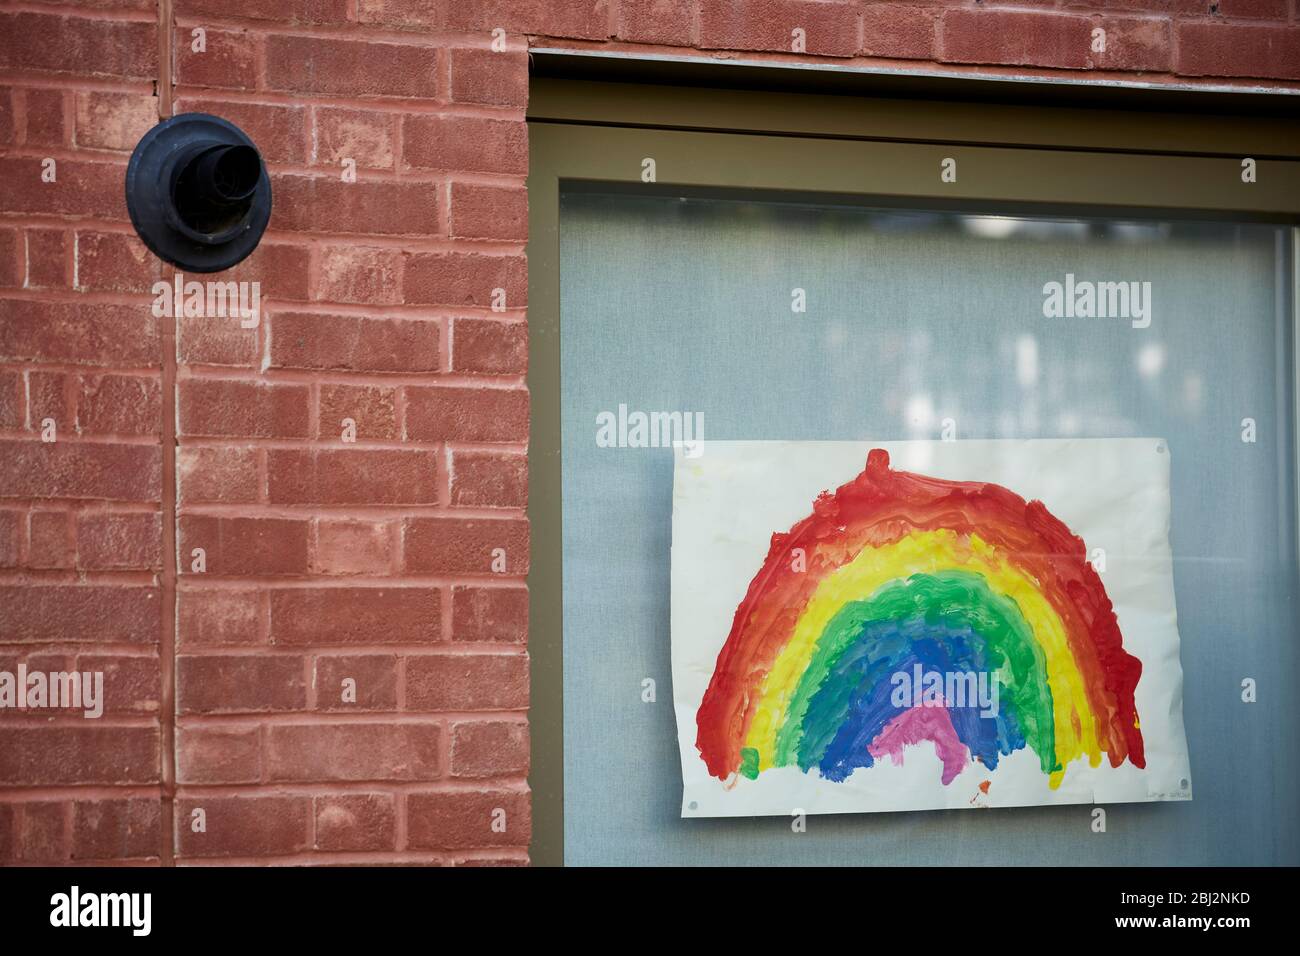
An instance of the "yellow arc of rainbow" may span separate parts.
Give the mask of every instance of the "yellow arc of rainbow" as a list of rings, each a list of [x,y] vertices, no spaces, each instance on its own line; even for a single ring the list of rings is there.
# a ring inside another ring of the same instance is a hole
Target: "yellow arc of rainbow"
[[[914,531],[887,545],[863,548],[855,557],[822,580],[798,618],[791,637],[763,681],[759,698],[744,745],[757,751],[760,770],[771,767],[778,733],[798,684],[828,623],[846,602],[872,596],[882,585],[917,574],[958,568],[984,576],[991,590],[1015,602],[1044,652],[1056,726],[1055,743],[1057,763],[1062,769],[1050,775],[1050,787],[1058,787],[1067,764],[1085,754],[1093,767],[1100,765],[1101,751],[1097,734],[1097,719],[1087,696],[1085,681],[1069,645],[1065,625],[1032,579],[1009,563],[978,535],[960,536],[951,530]]]

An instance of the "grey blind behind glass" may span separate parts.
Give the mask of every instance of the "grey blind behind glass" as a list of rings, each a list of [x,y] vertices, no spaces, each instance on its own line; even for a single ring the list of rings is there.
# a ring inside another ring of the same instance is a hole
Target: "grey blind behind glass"
[[[1297,590],[1288,236],[1284,229],[1258,225],[1011,219],[751,201],[691,200],[566,191],[561,198],[561,292],[566,862],[581,864],[1259,864],[1300,862],[1295,803],[1300,774],[1296,751]],[[1090,807],[822,816],[796,836],[785,818],[682,820],[669,661],[671,449],[598,448],[595,417],[624,403],[631,410],[703,412],[705,439],[937,439],[943,418],[955,420],[960,438],[1160,436],[1168,440],[1173,461],[1171,535],[1194,800],[1187,803],[1117,805],[1109,811],[1107,835],[1090,832]],[[1069,273],[1088,280],[1150,280],[1153,321],[1141,330],[1124,319],[1046,319],[1042,286]],[[1259,680],[1259,702],[1240,703],[1241,678]],[[639,692],[646,676],[658,682],[658,703],[644,704]],[[807,312],[791,312],[794,288],[807,290]],[[1242,419],[1255,419],[1258,441],[1242,443]]]

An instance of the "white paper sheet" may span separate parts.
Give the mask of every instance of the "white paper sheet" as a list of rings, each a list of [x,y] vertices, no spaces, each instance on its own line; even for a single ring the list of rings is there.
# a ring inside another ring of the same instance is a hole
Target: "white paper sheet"
[[[683,778],[683,817],[859,812],[1191,799],[1191,781],[1182,716],[1182,681],[1169,540],[1169,450],[1160,438],[1083,440],[850,442],[705,442],[702,451],[676,449],[672,541],[672,676]],[[1127,761],[1113,768],[1104,755],[1096,768],[1085,757],[1068,764],[1059,786],[1052,789],[1035,753],[1027,746],[1001,758],[995,770],[973,760],[945,786],[937,749],[927,740],[905,748],[901,765],[884,756],[839,783],[795,766],[770,767],[753,778],[733,774],[725,781],[710,775],[696,747],[697,712],[742,598],[768,554],[772,532],[784,532],[811,513],[814,498],[857,477],[874,447],[888,451],[891,469],[951,480],[989,482],[1004,486],[1028,501],[1038,499],[1087,544],[1089,554],[1104,548],[1106,565],[1098,570],[1117,617],[1125,651],[1142,661],[1142,674],[1134,696],[1145,748],[1145,770]]]

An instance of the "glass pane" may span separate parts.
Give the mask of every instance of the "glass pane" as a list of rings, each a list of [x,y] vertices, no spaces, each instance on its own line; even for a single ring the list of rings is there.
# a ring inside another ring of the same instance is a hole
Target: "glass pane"
[[[761,201],[703,200],[567,191],[561,200],[561,282],[566,860],[571,863],[922,864],[1258,864],[1298,862],[1296,706],[1281,681],[1297,674],[1298,641],[1293,357],[1289,231],[1264,225],[1008,218]],[[949,418],[959,438],[1164,437],[1172,453],[1172,545],[1184,684],[1184,716],[1196,790],[1190,803],[1117,805],[1110,814],[1110,839],[1091,835],[1087,807],[815,817],[797,838],[783,818],[684,820],[668,660],[672,449],[597,447],[597,415],[628,410],[700,412],[709,439],[936,439]],[[1148,305],[1114,318],[1045,317],[1044,285],[1056,281],[1149,281]],[[1258,703],[1241,702],[1241,680],[1260,681]],[[641,701],[644,679],[656,680],[656,704]],[[794,310],[796,289],[805,290],[807,311]]]

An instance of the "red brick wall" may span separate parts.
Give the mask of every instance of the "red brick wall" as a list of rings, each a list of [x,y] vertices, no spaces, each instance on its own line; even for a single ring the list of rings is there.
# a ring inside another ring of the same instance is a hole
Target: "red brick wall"
[[[123,293],[133,279],[114,259],[125,259],[135,274],[162,275],[132,238],[121,194],[126,152],[158,113],[151,85],[157,76],[155,11],[142,1],[81,10],[82,16],[61,16],[33,4],[0,6],[0,404],[0,670],[13,674],[21,661],[34,670],[103,670],[107,703],[101,719],[0,710],[0,863],[157,858],[161,834],[159,728],[162,546],[160,503],[162,499],[160,331],[146,301]],[[40,181],[44,159],[54,160],[55,182]],[[39,440],[44,419],[54,421],[54,443]]]
[[[408,861],[444,864],[525,862],[528,843],[526,349],[526,48],[540,44],[656,51],[688,46],[724,55],[1023,72],[1294,85],[1300,80],[1300,25],[1294,0],[1132,0],[884,3],[831,0],[27,0],[0,5],[0,670],[104,671],[105,716],[0,711],[0,862]],[[160,111],[159,22],[170,6],[174,110],[215,112],[242,125],[263,150],[274,178],[275,214],[260,249],[225,278],[262,282],[264,313],[253,331],[232,320],[184,319],[174,323],[152,317],[152,283],[173,275],[133,237],[121,192],[127,155]],[[794,28],[806,31],[806,56],[789,53]],[[1107,30],[1107,52],[1089,50],[1094,27]],[[356,420],[357,442],[341,441],[341,419]],[[356,702],[340,699],[343,679],[356,680]],[[204,548],[206,571],[192,573],[192,549]],[[506,50],[491,50],[492,29],[506,30]],[[164,460],[174,414],[176,464]],[[206,52],[191,50],[194,29],[206,30]],[[355,160],[357,182],[342,181],[343,160]],[[54,419],[56,441],[40,441],[43,420]],[[43,161],[55,161],[55,182],[41,182]],[[493,570],[494,548],[505,550],[506,570]]]

